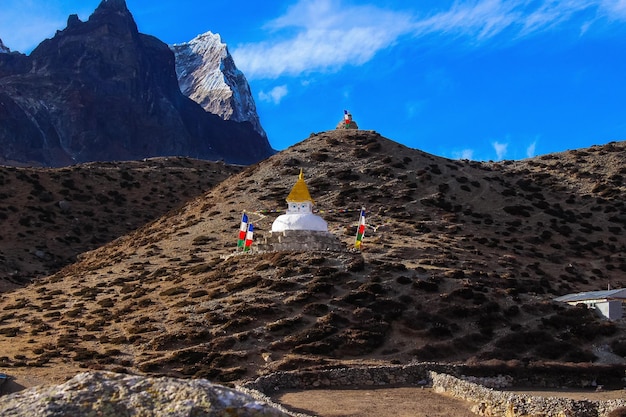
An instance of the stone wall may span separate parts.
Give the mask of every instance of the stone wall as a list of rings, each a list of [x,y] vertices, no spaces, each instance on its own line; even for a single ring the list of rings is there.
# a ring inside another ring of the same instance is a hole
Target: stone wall
[[[453,376],[430,371],[429,377],[436,392],[443,393],[475,403],[472,409],[474,413],[484,416],[499,416],[514,417],[518,416],[573,417],[607,417],[611,410],[621,407],[626,407],[626,399],[602,401],[581,400],[553,397],[539,397],[494,390]]]
[[[270,232],[268,236],[258,241],[253,247],[253,252],[297,251],[329,251],[340,252],[346,250],[345,245],[334,235],[328,232],[300,230],[286,230],[282,232]]]
[[[242,386],[257,390],[265,394],[284,389],[303,389],[341,387],[370,387],[396,385],[425,385],[429,383],[429,373],[432,369],[444,373],[455,373],[455,366],[451,365],[431,363],[419,363],[399,366],[379,366],[352,368],[341,368],[320,370],[279,372],[260,377]]]
[[[243,385],[244,389],[256,390],[264,394],[268,394],[285,389],[299,389],[353,387],[408,386],[412,385],[419,386],[430,385],[438,392],[466,400],[475,404],[472,411],[484,416],[526,417],[531,416],[554,417],[607,417],[611,411],[621,407],[626,407],[626,400],[592,401],[550,397],[536,397],[495,390],[485,385],[502,388],[514,383],[513,377],[506,375],[475,377],[462,376],[462,372],[467,370],[465,366],[433,363],[416,363],[407,365],[387,366],[377,366],[358,368],[344,368],[304,371],[280,372],[260,377]],[[544,380],[543,386],[550,386],[551,382]],[[583,380],[587,375],[582,375]]]

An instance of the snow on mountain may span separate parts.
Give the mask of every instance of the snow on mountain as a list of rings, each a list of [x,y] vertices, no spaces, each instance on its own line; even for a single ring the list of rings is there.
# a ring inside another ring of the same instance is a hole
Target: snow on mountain
[[[10,49],[4,45],[1,39],[0,40],[0,53],[10,53]]]
[[[207,111],[220,116],[224,119],[240,122],[249,121],[256,131],[266,138],[266,134],[260,123],[255,104],[249,85],[244,75],[236,66],[226,44],[221,41],[220,35],[207,32],[186,43],[176,44],[170,46],[176,57],[176,71],[182,93],[198,103]]]

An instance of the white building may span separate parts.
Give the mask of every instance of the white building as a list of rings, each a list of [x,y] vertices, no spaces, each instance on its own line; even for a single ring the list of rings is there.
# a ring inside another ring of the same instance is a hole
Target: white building
[[[564,302],[571,305],[584,304],[589,308],[595,309],[598,314],[610,320],[618,320],[624,318],[624,311],[626,304],[626,288],[600,291],[584,292],[566,295],[556,298],[555,301]]]

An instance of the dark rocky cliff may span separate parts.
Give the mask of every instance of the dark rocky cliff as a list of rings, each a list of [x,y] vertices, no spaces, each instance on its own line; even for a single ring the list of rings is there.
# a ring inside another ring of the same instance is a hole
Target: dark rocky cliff
[[[156,156],[187,156],[210,160],[221,159],[234,163],[247,164],[257,162],[273,153],[267,139],[258,134],[250,124],[227,121],[207,112],[180,92],[175,71],[174,56],[166,44],[152,36],[140,34],[124,0],[103,0],[87,22],[82,22],[75,14],[69,17],[67,27],[39,45],[29,56],[13,53],[0,55],[0,163],[59,166],[91,161],[130,160]]]

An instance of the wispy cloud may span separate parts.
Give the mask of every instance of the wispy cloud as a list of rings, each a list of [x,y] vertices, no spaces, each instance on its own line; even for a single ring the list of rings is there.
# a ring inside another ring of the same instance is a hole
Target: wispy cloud
[[[540,31],[551,29],[572,19],[574,15],[597,5],[597,1],[589,0],[564,0],[556,2],[547,1],[539,5],[536,9],[532,11],[524,18],[523,25],[520,31],[521,36]],[[582,22],[580,28],[586,26],[586,22]]]
[[[469,43],[476,44],[504,35],[509,40],[515,40],[570,24],[576,28],[575,32],[582,32],[584,28],[588,27],[590,20],[597,19],[599,15],[611,15],[616,20],[626,19],[626,0],[604,0],[599,3],[597,0],[540,0],[536,1],[518,0],[479,0],[477,1],[457,1],[447,10],[417,21],[415,34],[420,35],[446,35],[466,38]],[[577,16],[587,12],[587,17],[581,20],[576,20]]]
[[[474,150],[472,149],[464,149],[462,150],[453,152],[453,159],[469,160],[473,160],[474,156]]]
[[[278,41],[269,41],[239,46],[232,52],[237,64],[246,74],[248,78],[273,78],[283,75],[295,75],[315,71],[330,71],[338,69],[345,65],[361,65],[372,59],[377,52],[390,46],[402,35],[410,32],[412,27],[411,16],[405,13],[385,10],[374,6],[348,6],[334,0],[301,0],[289,9],[286,14],[270,22],[267,27],[273,37],[280,37],[283,30],[293,35]]]
[[[526,152],[526,156],[529,158],[531,158],[535,156],[537,140],[535,140],[527,147]]]
[[[567,24],[574,25],[576,32],[581,33],[588,29],[591,21],[601,17],[611,20],[626,20],[626,0],[536,0],[479,0],[455,1],[448,9],[429,14],[416,10],[388,10],[372,5],[358,5],[348,4],[341,0],[298,0],[285,14],[269,22],[265,27],[270,40],[240,45],[232,50],[238,66],[252,79],[298,76],[306,73],[336,71],[347,65],[361,65],[372,59],[379,51],[392,47],[405,39],[418,43],[424,36],[438,36],[450,38],[462,38],[469,44],[478,44],[505,35],[506,41],[515,40],[548,30],[553,30]],[[583,12],[586,18],[578,18]]]
[[[501,143],[496,141],[492,143],[492,144],[497,156],[497,160],[502,160],[506,156],[508,145],[508,143]]]
[[[421,35],[437,33],[460,36],[470,36],[479,40],[491,37],[499,33],[521,19],[518,11],[516,11],[518,0],[512,0],[502,1],[498,0],[485,0],[477,2],[455,2],[449,10],[438,13],[430,17],[417,21],[415,25],[415,33]]]
[[[284,97],[288,94],[288,89],[286,85],[280,85],[282,86],[277,86],[272,89],[268,92],[261,91],[259,94],[259,99],[264,102],[267,102],[275,104],[279,104]]]
[[[626,0],[602,0],[600,7],[601,11],[611,20],[621,20],[626,19]]]

